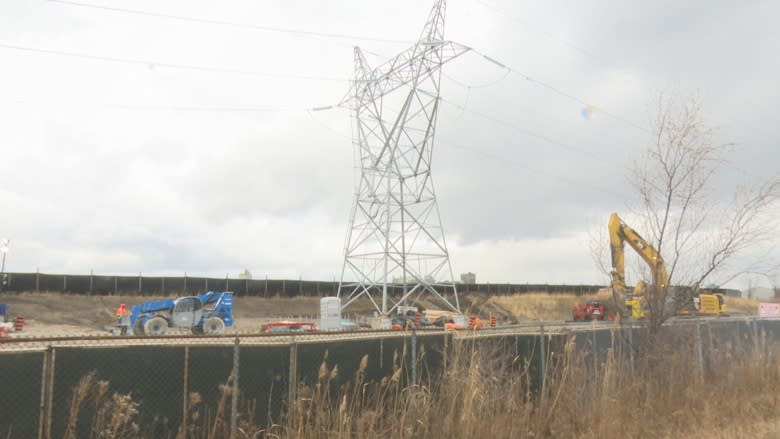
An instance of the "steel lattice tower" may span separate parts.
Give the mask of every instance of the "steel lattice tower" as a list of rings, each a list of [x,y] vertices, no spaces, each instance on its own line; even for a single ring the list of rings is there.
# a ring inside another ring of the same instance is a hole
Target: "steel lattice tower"
[[[404,303],[413,303],[422,295],[428,293],[437,297],[448,309],[461,313],[432,179],[431,166],[435,129],[439,106],[441,68],[443,64],[467,52],[469,47],[443,40],[446,0],[436,0],[423,31],[414,45],[376,68],[370,68],[360,49],[354,49],[355,79],[348,98],[354,116],[353,139],[360,176],[347,234],[339,294],[345,307],[362,296],[367,296],[378,312],[387,315]],[[389,289],[402,292],[400,300],[389,297]],[[445,298],[444,290],[452,290],[454,304]],[[376,300],[381,293],[381,303]]]

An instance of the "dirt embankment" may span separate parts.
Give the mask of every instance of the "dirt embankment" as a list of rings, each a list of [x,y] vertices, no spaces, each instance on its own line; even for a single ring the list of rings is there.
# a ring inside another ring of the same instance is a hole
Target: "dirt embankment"
[[[10,318],[20,315],[25,317],[25,332],[30,335],[51,336],[75,334],[105,334],[104,326],[116,323],[115,311],[121,302],[129,306],[161,297],[67,295],[55,293],[0,293],[0,303],[8,303]],[[485,319],[495,314],[500,324],[514,323],[531,320],[560,321],[571,319],[571,306],[590,298],[564,294],[527,293],[514,295],[497,296],[480,293],[459,294],[461,309],[465,315],[477,315]],[[288,319],[317,320],[319,312],[319,297],[278,298],[235,297],[234,302],[235,331],[258,331],[263,324],[272,320]],[[373,307],[367,299],[361,299],[350,305],[344,313],[345,318],[359,319],[373,315]],[[730,312],[734,314],[756,314],[757,301],[737,298],[726,298]],[[441,305],[430,298],[425,298],[417,303],[425,309],[441,309]],[[607,302],[610,298],[600,294],[593,297]]]
[[[128,307],[145,301],[164,298],[159,297],[82,295],[68,295],[56,293],[0,293],[0,302],[8,305],[10,318],[17,316],[25,316],[25,332],[29,335],[38,335],[101,334],[105,332],[104,326],[116,323],[115,309],[123,302]],[[273,298],[243,297],[234,297],[235,330],[244,331],[256,331],[267,321],[284,319],[307,320],[317,320],[319,313],[319,297]],[[516,321],[513,315],[486,295],[476,294],[460,296],[461,307],[466,314],[478,314],[486,318],[492,313],[498,316],[499,321]],[[366,299],[360,299],[349,306],[344,313],[344,317],[357,320],[373,315],[373,305]],[[425,309],[440,309],[441,305],[431,300],[422,299],[418,304]]]

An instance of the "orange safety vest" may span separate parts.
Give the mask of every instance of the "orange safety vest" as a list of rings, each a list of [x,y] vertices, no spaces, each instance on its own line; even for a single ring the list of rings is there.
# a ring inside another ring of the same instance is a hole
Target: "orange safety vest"
[[[127,311],[126,307],[124,303],[123,303],[121,304],[120,304],[116,311],[116,315],[119,317],[123,317],[123,316],[127,315]]]

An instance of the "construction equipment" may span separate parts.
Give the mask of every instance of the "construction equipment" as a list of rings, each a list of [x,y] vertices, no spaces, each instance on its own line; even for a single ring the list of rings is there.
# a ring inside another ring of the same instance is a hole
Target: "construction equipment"
[[[725,303],[723,294],[719,293],[705,293],[699,292],[698,294],[694,294],[692,298],[694,306],[693,314],[702,315],[724,315],[727,311],[727,306]],[[688,314],[684,310],[682,313]]]
[[[163,335],[169,327],[176,328],[189,328],[193,334],[222,334],[225,328],[233,325],[233,292],[209,291],[199,295],[150,301],[139,304],[133,306],[130,313],[129,322],[133,335]],[[115,328],[111,328],[113,333]]]
[[[698,292],[698,288],[682,287],[669,287],[669,275],[664,261],[660,253],[632,228],[623,222],[617,213],[612,213],[609,222],[609,230],[612,266],[612,287],[617,296],[624,298],[628,316],[635,318],[645,318],[642,298],[648,289],[647,283],[643,281],[638,282],[632,292],[628,292],[625,283],[624,243],[628,243],[650,267],[652,279],[652,288],[667,289],[666,304],[672,307],[671,314],[682,315],[700,314],[707,315],[722,315],[727,311],[722,294],[710,294]]]
[[[653,285],[659,288],[666,288],[669,281],[669,276],[663,259],[659,252],[653,247],[633,229],[623,222],[616,213],[612,213],[609,222],[609,230],[612,267],[612,288],[619,298],[624,298],[628,314],[633,318],[641,318],[645,317],[641,299],[647,287],[645,282],[640,281],[632,293],[626,292],[625,274],[624,244],[628,243],[650,267]]]
[[[299,333],[308,333],[317,331],[316,324],[309,322],[281,321],[271,322],[263,325],[260,331],[266,334],[276,334]]]
[[[580,303],[575,305],[572,310],[573,320],[576,321],[581,321],[604,320],[609,319],[606,306],[601,302],[597,300],[588,300],[585,304]]]

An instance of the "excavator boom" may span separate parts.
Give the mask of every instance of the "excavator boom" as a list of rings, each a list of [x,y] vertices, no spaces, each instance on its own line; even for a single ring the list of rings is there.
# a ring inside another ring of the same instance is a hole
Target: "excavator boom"
[[[659,252],[652,246],[636,231],[625,223],[616,213],[612,213],[609,222],[609,229],[612,266],[612,288],[622,297],[626,297],[625,270],[625,258],[624,251],[625,243],[629,244],[645,262],[650,267],[653,279],[653,284],[661,288],[667,288],[669,281],[669,276],[663,259]],[[637,298],[627,299],[626,304],[630,305],[632,316],[637,317],[642,316],[639,307],[639,302]],[[641,295],[641,291],[635,291],[636,295]],[[639,286],[636,290],[642,290]]]
[[[663,287],[667,287],[669,280],[669,276],[663,259],[659,252],[652,246],[637,232],[632,228],[623,222],[621,218],[615,212],[610,215],[609,227],[613,273],[613,278],[625,287],[624,243],[628,243],[650,267],[654,284]]]

